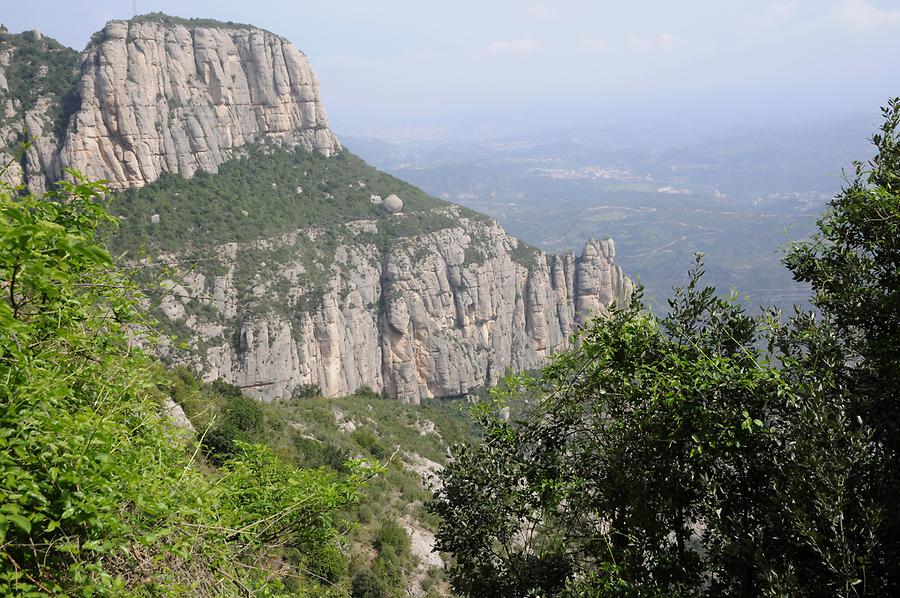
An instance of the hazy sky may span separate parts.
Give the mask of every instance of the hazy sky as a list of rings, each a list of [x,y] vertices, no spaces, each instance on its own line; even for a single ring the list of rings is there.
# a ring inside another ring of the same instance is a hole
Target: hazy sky
[[[205,17],[251,23],[287,37],[310,57],[322,83],[322,93],[334,127],[341,133],[425,125],[500,124],[511,128],[593,120],[599,122],[634,119],[683,111],[737,121],[766,122],[774,118],[801,119],[854,111],[873,111],[891,95],[900,95],[900,2],[885,0],[554,0],[457,0],[446,2],[423,0],[243,0],[136,0],[139,13],[159,11],[186,17]],[[108,20],[132,15],[132,0],[4,0],[0,18],[12,31],[36,28],[72,47],[83,49],[91,33]]]

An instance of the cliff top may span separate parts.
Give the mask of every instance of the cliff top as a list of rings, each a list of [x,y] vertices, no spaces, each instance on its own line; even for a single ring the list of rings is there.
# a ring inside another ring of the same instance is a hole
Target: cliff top
[[[263,30],[253,25],[228,21],[221,21],[213,19],[201,18],[186,18],[169,15],[161,12],[154,12],[136,16],[129,20],[130,23],[160,23],[166,25],[181,25],[187,27],[201,27],[216,28],[239,29],[252,29]]]

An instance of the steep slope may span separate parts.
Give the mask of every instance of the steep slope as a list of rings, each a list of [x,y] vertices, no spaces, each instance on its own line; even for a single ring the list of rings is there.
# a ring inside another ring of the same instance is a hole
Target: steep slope
[[[171,177],[125,195],[118,209],[127,218],[115,246],[124,250],[140,248],[161,258],[144,266],[147,277],[168,276],[156,307],[159,318],[170,325],[190,347],[188,352],[172,347],[171,359],[189,362],[208,379],[222,378],[263,399],[285,398],[306,385],[318,385],[326,396],[349,394],[364,386],[413,404],[425,398],[463,394],[479,386],[495,382],[508,371],[538,367],[554,351],[565,347],[569,336],[589,311],[603,315],[608,305],[630,294],[631,283],[614,263],[613,241],[590,241],[579,258],[570,253],[549,257],[509,236],[494,220],[433,198],[395,178],[376,171],[345,150],[329,159],[304,152],[259,148],[248,157],[224,164],[217,176],[201,174],[190,180]],[[371,199],[394,194],[403,199],[403,210],[393,214]]]
[[[35,31],[12,35],[0,27],[0,168],[9,165],[0,178],[15,185],[27,184],[37,192],[45,190],[46,174],[57,175],[57,150],[70,115],[77,102],[76,90],[78,53]],[[20,142],[32,142],[25,156],[15,156]]]
[[[44,132],[12,178],[39,188],[71,167],[126,194],[118,207],[124,221],[113,243],[125,260],[138,261],[151,288],[156,275],[168,280],[150,305],[189,348],[169,347],[171,360],[190,363],[208,379],[223,378],[266,400],[289,396],[298,388],[315,384],[329,397],[367,388],[413,404],[430,397],[462,394],[495,381],[507,371],[538,367],[554,350],[561,349],[586,313],[599,313],[630,292],[630,283],[613,261],[612,241],[591,241],[581,255],[546,256],[512,238],[492,220],[437,199],[371,168],[344,150],[327,125],[315,74],[303,54],[279,36],[247,25],[153,15],[112,22],[94,36],[80,59],[77,88],[58,75],[74,62],[56,43],[42,42],[44,64],[62,62],[54,71],[37,66],[42,52],[6,51],[8,66],[26,65],[35,76],[15,81],[29,96],[11,104],[27,123],[29,109],[47,115],[28,130]],[[34,83],[50,72],[53,87]]]

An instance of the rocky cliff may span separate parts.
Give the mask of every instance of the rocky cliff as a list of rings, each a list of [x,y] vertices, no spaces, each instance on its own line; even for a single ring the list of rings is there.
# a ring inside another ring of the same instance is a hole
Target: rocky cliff
[[[74,104],[79,54],[34,30],[19,34],[10,34],[0,27],[0,168],[5,168],[0,174],[0,178],[15,185],[26,184],[37,192],[45,191],[47,178],[59,175],[58,150],[63,129]],[[23,141],[31,144],[23,155],[17,155],[18,148]]]
[[[329,154],[340,150],[340,143],[330,130],[319,96],[319,83],[305,55],[281,37],[251,26],[176,19],[162,15],[150,15],[129,21],[112,21],[94,36],[82,54],[70,105],[58,127],[48,126],[47,112],[67,91],[48,90],[23,111],[21,98],[11,96],[3,68],[32,62],[38,70],[43,66],[41,57],[23,51],[22,38],[0,50],[0,101],[5,100],[8,126],[0,131],[8,139],[27,127],[29,139],[35,142],[30,156],[9,175],[15,183],[26,182],[40,190],[44,185],[42,174],[52,181],[60,176],[64,168],[72,167],[90,178],[108,180],[110,188],[118,190],[146,185],[167,172],[191,176],[200,169],[215,173],[220,164],[238,154],[243,146],[262,141]]]
[[[81,57],[38,35],[0,37],[0,97],[7,115],[0,128],[8,143],[19,139],[25,126],[33,148],[7,172],[7,178],[39,190],[70,166],[123,192],[116,205],[123,222],[111,244],[142,272],[150,290],[147,306],[181,342],[163,348],[169,360],[190,364],[209,379],[223,378],[266,400],[289,396],[313,384],[328,396],[351,393],[364,386],[413,404],[430,397],[457,395],[496,381],[508,371],[539,367],[551,353],[565,347],[572,332],[589,314],[604,314],[608,306],[630,294],[631,284],[614,262],[613,241],[591,241],[580,254],[544,255],[509,236],[493,220],[434,198],[363,163],[343,149],[327,124],[316,77],[304,55],[282,38],[254,27],[151,15],[130,21],[113,21],[93,37]]]
[[[610,303],[622,301],[631,291],[631,283],[613,261],[615,252],[612,240],[590,241],[579,256],[532,254],[526,264],[515,259],[521,243],[507,234],[494,222],[468,218],[452,205],[444,211],[456,224],[430,233],[399,239],[387,249],[353,237],[360,231],[377,232],[378,221],[347,221],[322,289],[311,289],[302,283],[307,258],[295,248],[316,243],[321,230],[304,230],[247,244],[222,244],[201,264],[175,256],[162,260],[174,276],[159,307],[165,319],[185,327],[192,347],[185,358],[208,379],[222,378],[263,399],[287,398],[299,387],[316,384],[326,396],[345,395],[365,386],[412,404],[426,398],[464,394],[476,387],[497,382],[505,373],[539,367],[552,353],[566,347],[571,333],[589,314],[604,315]],[[237,269],[251,261],[260,265],[247,290],[238,285]],[[466,257],[477,244],[479,258]],[[246,309],[251,305],[268,305],[262,311]]]

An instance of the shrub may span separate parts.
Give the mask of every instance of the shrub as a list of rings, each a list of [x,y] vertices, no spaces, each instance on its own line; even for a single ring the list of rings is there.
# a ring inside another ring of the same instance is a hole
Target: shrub
[[[354,441],[358,444],[360,448],[367,452],[373,457],[377,459],[382,459],[386,457],[386,452],[378,437],[370,428],[364,427],[360,427],[353,431],[351,435]]]
[[[357,574],[352,581],[351,588],[351,594],[352,598],[385,598],[387,594],[385,584],[376,576],[369,571],[364,571]]]
[[[347,472],[346,462],[350,459],[349,455],[344,451],[328,443],[305,437],[295,431],[292,436],[292,443],[298,465],[307,468],[328,467],[339,472]]]
[[[331,583],[337,582],[347,569],[347,559],[343,556],[338,548],[333,543],[321,546],[317,551],[310,555],[308,569],[316,578]]]
[[[320,385],[315,384],[302,384],[295,387],[292,392],[291,398],[296,400],[320,397],[322,394]]]
[[[212,429],[208,431],[204,438],[203,443],[207,452],[207,456],[213,463],[220,465],[237,452],[237,441],[249,442],[259,440],[263,437],[264,429],[264,416],[262,407],[259,402],[240,393],[239,389],[221,383],[212,387],[218,392],[224,393],[225,399],[220,411],[219,417]]]
[[[375,548],[380,552],[384,552],[387,550],[393,550],[398,556],[405,556],[409,554],[411,543],[409,536],[402,526],[391,520],[386,520],[377,532],[374,543]]]

